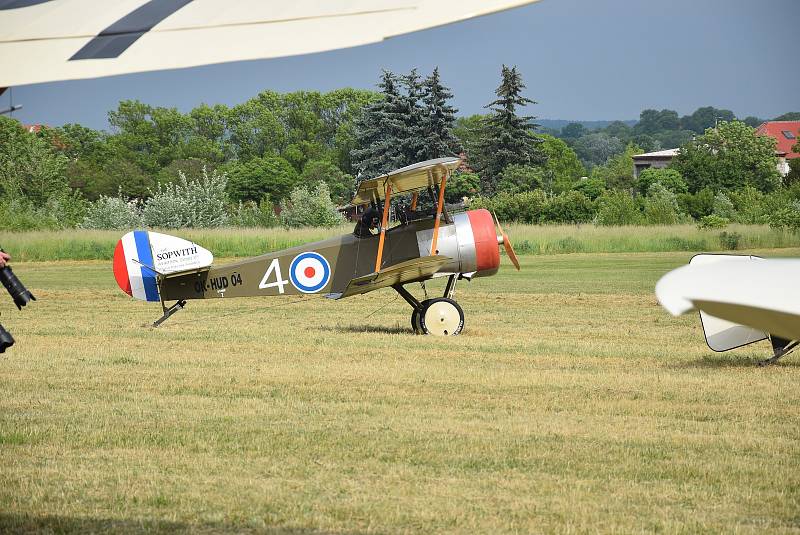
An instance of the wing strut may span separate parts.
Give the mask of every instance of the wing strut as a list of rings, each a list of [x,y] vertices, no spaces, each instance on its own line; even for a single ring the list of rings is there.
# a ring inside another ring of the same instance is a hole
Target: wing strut
[[[440,186],[434,226],[431,249],[431,256],[438,254],[436,247],[438,239],[438,233],[444,202],[444,193],[449,172],[446,168],[442,177]]]
[[[382,257],[386,232],[388,228],[388,219],[392,187],[390,182],[387,182],[384,203],[383,211],[380,234],[378,249],[376,259],[375,271],[376,273],[380,271],[382,262]]]

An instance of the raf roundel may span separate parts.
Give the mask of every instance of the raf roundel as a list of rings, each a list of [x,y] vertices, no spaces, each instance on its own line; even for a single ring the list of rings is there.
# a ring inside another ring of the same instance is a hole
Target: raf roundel
[[[321,254],[314,252],[306,252],[298,255],[292,260],[290,267],[290,280],[294,287],[301,292],[306,293],[314,293],[319,291],[325,287],[330,278],[331,270],[328,262]]]

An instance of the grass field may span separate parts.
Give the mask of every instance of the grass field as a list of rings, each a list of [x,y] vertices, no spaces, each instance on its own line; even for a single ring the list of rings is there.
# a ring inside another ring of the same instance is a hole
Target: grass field
[[[504,268],[498,276],[459,284],[456,295],[467,313],[464,335],[447,340],[411,335],[406,304],[387,290],[334,303],[320,298],[194,302],[156,331],[142,326],[159,315],[159,307],[132,301],[116,289],[108,262],[17,263],[15,271],[40,299],[20,313],[0,294],[1,320],[18,342],[0,361],[0,532],[147,532],[386,533],[409,532],[800,533],[800,358],[793,356],[768,369],[754,364],[769,353],[765,342],[725,354],[714,354],[704,345],[697,317],[670,318],[657,304],[652,289],[659,276],[691,257],[685,253],[525,255],[521,273]],[[799,248],[761,254],[800,255]]]
[[[776,230],[764,225],[729,225],[725,230],[700,230],[694,225],[599,227],[592,225],[537,225],[511,224],[506,226],[518,253],[544,255],[582,252],[587,253],[698,251],[718,251],[739,249],[800,247],[800,234]],[[17,261],[34,261],[111,259],[115,245],[124,231],[71,230],[62,231],[0,232],[0,245],[13,252]],[[281,228],[259,229],[188,229],[163,231],[195,242],[210,250],[218,257],[247,257],[278,250],[351,232],[352,224],[331,229],[309,228],[288,230]]]

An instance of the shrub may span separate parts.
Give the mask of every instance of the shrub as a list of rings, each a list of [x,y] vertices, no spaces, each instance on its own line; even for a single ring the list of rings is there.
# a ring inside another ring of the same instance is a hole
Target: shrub
[[[447,181],[445,193],[446,197],[446,202],[451,203],[459,203],[465,198],[471,198],[479,192],[480,188],[480,179],[479,175],[472,173],[456,173]]]
[[[513,193],[529,192],[533,190],[543,188],[544,170],[540,167],[518,165],[512,164],[504,168],[499,178],[497,189],[502,192]]]
[[[726,227],[731,222],[727,219],[713,214],[706,216],[702,217],[697,225],[698,229],[704,230],[719,229]]]
[[[631,195],[624,191],[612,190],[604,193],[598,200],[598,207],[597,214],[594,221],[596,225],[608,226],[621,225],[637,225],[643,223],[643,218],[636,201]]]
[[[591,221],[594,217],[595,213],[595,205],[589,198],[579,191],[566,191],[558,195],[549,197],[543,206],[542,217],[542,222],[567,223],[583,223]]]
[[[697,220],[713,212],[714,202],[714,194],[711,189],[706,188],[694,194],[689,193],[683,194],[679,194],[677,198],[680,210],[685,213],[689,214],[693,218]]]
[[[189,180],[183,172],[179,172],[178,183],[159,184],[155,191],[151,191],[151,196],[145,203],[142,213],[144,225],[150,227],[175,228],[200,227],[209,228],[223,226],[228,222],[226,207],[227,200],[225,192],[227,180],[226,176],[215,171],[210,176],[204,167],[201,177]]]
[[[587,197],[592,200],[596,200],[607,189],[603,179],[598,177],[586,178],[580,179],[577,184],[573,186],[573,190],[581,192]]]
[[[794,201],[791,205],[783,207],[772,212],[766,216],[770,227],[780,230],[788,230],[795,233],[800,232],[800,201]]]
[[[730,250],[734,250],[738,249],[741,237],[741,234],[734,232],[729,233],[727,232],[722,232],[719,236],[720,243],[723,249]]]
[[[736,213],[734,205],[728,196],[725,193],[721,192],[714,197],[713,210],[712,214],[728,220],[736,220]]]
[[[120,230],[134,228],[140,226],[142,220],[140,210],[136,204],[126,199],[120,195],[116,197],[101,196],[96,201],[90,204],[80,227],[88,229],[103,229]]]
[[[667,168],[649,168],[642,171],[637,181],[637,190],[642,194],[646,195],[649,191],[651,186],[656,183],[660,184],[670,191],[676,194],[687,193],[688,189],[686,183],[678,170]]]
[[[659,182],[651,184],[648,195],[644,202],[644,214],[647,224],[668,225],[675,224],[685,220],[685,216],[679,210],[677,199],[675,194]]]
[[[288,201],[281,202],[281,221],[285,227],[307,227],[311,226],[332,227],[344,223],[345,219],[338,211],[331,199],[329,187],[324,183],[319,183],[311,192],[305,187],[301,186],[292,191]]]
[[[763,201],[765,195],[750,185],[737,191],[732,191],[727,194],[733,204],[736,214],[736,221],[745,224],[759,224],[764,222],[764,208]]]
[[[268,228],[278,226],[279,220],[275,214],[271,203],[265,199],[261,203],[257,204],[251,201],[241,202],[234,206],[229,216],[229,224],[236,227],[255,228],[259,227]]]
[[[260,158],[254,158],[245,162],[233,162],[227,166],[229,179],[226,184],[229,196],[234,201],[251,201],[258,202],[267,195],[276,200],[284,199],[298,183],[299,179],[297,172],[287,160],[281,157],[272,155],[266,155]]]

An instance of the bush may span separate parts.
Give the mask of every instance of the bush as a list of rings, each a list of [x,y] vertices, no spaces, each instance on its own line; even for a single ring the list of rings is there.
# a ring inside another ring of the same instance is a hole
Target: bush
[[[210,228],[227,225],[228,219],[226,208],[227,200],[225,192],[227,180],[226,176],[215,171],[209,176],[204,167],[201,178],[188,180],[183,172],[179,172],[179,179],[177,183],[159,184],[156,190],[151,192],[151,196],[145,203],[142,213],[144,225],[150,227],[173,228],[201,227]]]
[[[621,225],[638,225],[643,223],[643,217],[636,201],[631,195],[623,191],[614,190],[608,191],[598,198],[598,207],[597,214],[594,221],[596,225],[608,226]]]
[[[707,215],[713,214],[714,202],[714,194],[711,189],[706,188],[694,194],[689,193],[683,194],[679,194],[677,198],[679,205],[681,211],[688,214],[697,221]]]
[[[492,198],[478,197],[472,200],[469,204],[470,209],[484,208],[495,213],[501,221],[510,221],[524,223],[541,223],[543,219],[543,213],[549,197],[541,190],[512,194],[505,192],[499,193]]]
[[[581,192],[587,197],[592,200],[596,200],[606,190],[606,186],[604,180],[598,177],[586,178],[580,179],[577,184],[573,186],[573,190]]]
[[[770,213],[766,216],[770,227],[780,230],[788,230],[794,233],[800,232],[800,201],[794,201],[791,205],[778,209]]]
[[[686,219],[679,209],[677,199],[675,194],[659,182],[651,184],[648,195],[644,202],[644,214],[647,224],[666,225],[676,224]]]
[[[714,197],[713,210],[712,214],[728,220],[735,220],[737,216],[735,208],[729,197],[724,193],[720,192]]]
[[[678,170],[667,168],[648,168],[641,172],[637,181],[637,190],[642,194],[646,195],[649,191],[651,186],[656,183],[660,184],[670,191],[676,194],[687,193],[688,189],[686,183]]]
[[[566,191],[558,195],[549,197],[543,207],[542,218],[542,222],[565,223],[583,223],[591,221],[594,217],[595,213],[595,205],[589,198],[579,191]]]
[[[750,185],[737,191],[732,191],[727,194],[733,204],[736,214],[736,221],[745,224],[759,224],[764,223],[764,208],[763,201],[765,195]]]
[[[297,173],[290,163],[282,157],[269,155],[259,158],[255,158],[245,162],[234,162],[226,166],[228,172],[227,191],[232,201],[249,201],[260,202],[262,198],[268,195],[273,199],[278,200],[284,199],[294,187],[298,185],[299,178]]]
[[[713,214],[702,217],[697,225],[698,229],[704,230],[719,229],[726,227],[731,222],[727,219]]]
[[[272,205],[267,199],[258,204],[251,201],[243,203],[240,201],[232,210],[229,216],[229,223],[231,226],[248,228],[268,228],[277,226],[279,222]]]
[[[77,191],[72,193],[56,195],[48,199],[43,206],[39,207],[28,199],[23,197],[12,200],[5,200],[0,205],[0,229],[16,231],[31,230],[55,230],[75,227],[83,218],[86,211],[86,202]]]
[[[447,182],[445,192],[446,202],[451,203],[458,203],[462,202],[464,198],[471,198],[478,194],[480,187],[480,179],[479,175],[472,173],[455,173]]]
[[[299,187],[292,191],[288,201],[281,202],[281,221],[283,225],[290,228],[315,226],[324,227],[332,227],[345,223],[345,218],[339,213],[331,199],[329,187],[324,183],[319,183],[311,192],[305,187]]]
[[[740,241],[742,236],[738,233],[734,232],[729,233],[727,232],[722,232],[719,236],[720,243],[723,249],[730,250],[734,250],[738,249]]]
[[[497,187],[498,191],[512,194],[517,193],[527,192],[542,188],[544,176],[544,170],[540,167],[518,165],[512,164],[504,168],[499,178]]]
[[[120,195],[116,197],[101,196],[97,200],[89,205],[87,212],[80,226],[81,228],[90,229],[98,229],[121,230],[135,228],[141,226],[142,219],[140,211],[136,203],[126,199]]]

